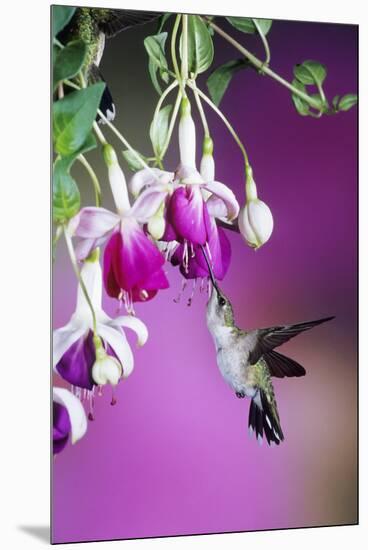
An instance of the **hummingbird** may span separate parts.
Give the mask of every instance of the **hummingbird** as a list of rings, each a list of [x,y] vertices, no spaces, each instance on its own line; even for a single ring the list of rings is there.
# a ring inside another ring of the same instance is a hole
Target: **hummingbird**
[[[122,31],[137,25],[143,24],[154,20],[162,15],[162,13],[130,10],[124,10],[100,8],[77,7],[71,19],[64,29],[58,34],[57,38],[64,44],[70,41],[80,39],[84,41],[87,46],[87,53],[82,69],[88,85],[99,81],[105,81],[99,68],[102,57],[104,51],[106,38],[112,38]],[[111,93],[107,85],[106,86],[101,100],[100,109],[109,121],[114,120],[116,111]]]
[[[232,304],[219,287],[215,279],[204,248],[202,248],[209,272],[212,284],[212,290],[207,305],[207,325],[215,344],[217,359],[217,364],[223,377],[233,390],[238,398],[250,397],[250,403],[248,424],[250,436],[254,433],[260,445],[264,435],[269,445],[279,445],[284,438],[271,377],[300,377],[306,374],[304,367],[292,359],[276,351],[276,348],[301,333],[325,322],[332,320],[333,316],[296,324],[277,325],[266,328],[247,330],[240,329],[235,323]]]

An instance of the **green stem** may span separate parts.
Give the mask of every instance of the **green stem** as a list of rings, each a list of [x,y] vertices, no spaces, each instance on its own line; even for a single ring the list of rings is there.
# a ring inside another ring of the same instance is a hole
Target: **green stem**
[[[98,113],[100,117],[105,123],[115,134],[118,138],[124,145],[133,155],[138,161],[142,166],[142,167],[147,169],[155,180],[159,181],[159,177],[155,173],[149,166],[140,156],[121,133],[117,129],[106,117],[98,108]]]
[[[86,169],[92,181],[94,189],[96,206],[100,208],[101,202],[101,188],[97,176],[92,167],[85,157],[81,154],[77,158]]]
[[[257,20],[258,19],[252,19],[252,21],[255,26],[262,41],[265,50],[266,56],[266,58],[262,65],[269,65],[271,57],[269,46],[267,39],[260,26]]]
[[[183,83],[183,88],[185,88],[185,85],[188,78],[188,15],[183,13],[182,20],[182,57],[181,72],[181,76]]]
[[[74,89],[79,90],[82,88],[73,82],[67,79],[63,81],[65,85],[66,85]]]
[[[72,266],[77,278],[88,305],[91,311],[93,323],[93,331],[96,336],[97,333],[97,323],[96,316],[91,299],[90,298],[86,287],[78,267],[77,259],[75,253],[71,237],[65,224],[63,227],[65,239]]]
[[[165,155],[171,139],[172,134],[178,113],[179,110],[182,97],[182,93],[181,89],[179,89],[174,107],[169,126],[168,131],[165,142],[160,155],[160,160],[161,162]]]
[[[232,126],[228,120],[212,101],[199,89],[197,87],[197,92],[202,99],[212,108],[221,119],[231,134],[238,145],[243,155],[246,167],[249,166],[249,160],[244,146],[239,137]],[[194,90],[193,82],[189,80],[188,83],[189,87]]]
[[[194,79],[193,81],[193,88],[192,88],[197,106],[201,119],[204,131],[205,137],[210,137],[210,134],[208,125],[205,113],[202,104],[195,81]]]
[[[240,52],[257,68],[290,90],[294,94],[298,96],[312,107],[319,111],[320,111],[320,107],[316,100],[312,98],[307,94],[298,89],[269,68],[260,60],[219,27],[211,21],[207,20],[209,25],[221,36],[232,45]]]
[[[102,145],[106,145],[107,143],[107,141],[97,122],[95,120],[93,123],[93,128],[98,138]]]
[[[171,42],[171,53],[172,61],[177,81],[181,84],[181,78],[178,64],[176,54],[176,39],[179,26],[181,18],[181,14],[178,14],[176,17],[172,33]]]

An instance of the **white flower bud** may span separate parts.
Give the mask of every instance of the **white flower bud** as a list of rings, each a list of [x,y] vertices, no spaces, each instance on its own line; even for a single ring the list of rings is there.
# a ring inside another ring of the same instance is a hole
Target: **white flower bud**
[[[250,246],[257,249],[268,241],[273,231],[273,217],[270,208],[262,201],[258,199],[257,188],[254,180],[251,165],[246,165],[246,195],[247,201],[245,206],[239,211],[238,222],[240,232]]]
[[[250,246],[257,249],[268,241],[273,231],[273,217],[270,208],[262,201],[257,198],[248,201],[246,205],[239,211],[238,222],[240,232]]]
[[[147,227],[148,231],[152,237],[156,240],[160,240],[164,234],[165,230],[165,220],[163,216],[161,215],[162,216],[153,215],[148,222]]]
[[[105,384],[117,385],[122,375],[122,368],[118,360],[111,356],[105,353],[103,357],[99,357],[95,362],[92,368],[92,377],[94,381],[97,385],[107,385]]]

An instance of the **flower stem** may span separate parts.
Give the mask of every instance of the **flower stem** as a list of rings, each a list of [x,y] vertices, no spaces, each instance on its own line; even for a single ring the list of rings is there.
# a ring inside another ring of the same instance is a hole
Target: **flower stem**
[[[271,57],[269,46],[267,39],[260,26],[257,20],[258,19],[252,19],[252,21],[257,30],[260,37],[263,43],[264,49],[265,49],[266,57],[265,62],[264,60],[263,65],[269,65]]]
[[[97,122],[95,120],[93,123],[93,128],[98,138],[102,145],[106,145],[107,143],[107,141]]]
[[[205,137],[210,137],[210,134],[208,125],[205,113],[202,104],[198,91],[195,80],[192,80],[193,86],[192,88],[196,102],[197,106],[201,119],[204,131]]]
[[[92,167],[85,157],[81,154],[77,158],[86,169],[89,174],[93,184],[95,194],[95,198],[96,206],[100,208],[101,202],[101,189],[97,176]]]
[[[312,107],[320,111],[320,106],[318,102],[307,94],[298,89],[279,75],[273,71],[260,60],[214,23],[207,19],[208,24],[221,36],[232,45],[240,52],[257,68],[290,90],[294,94],[298,96]]]
[[[225,116],[209,98],[197,87],[197,92],[202,99],[212,108],[221,119],[233,137],[240,149],[243,155],[246,167],[249,166],[249,160],[244,146],[239,137],[232,126],[228,120]],[[189,80],[188,83],[189,87],[194,90],[193,82]]]
[[[88,305],[91,311],[93,323],[93,331],[96,336],[97,333],[97,326],[96,315],[93,306],[92,302],[88,294],[88,292],[78,267],[77,259],[75,253],[71,237],[65,224],[63,227],[65,239],[72,266],[76,275],[77,279],[79,283]]]
[[[141,157],[135,150],[121,133],[117,129],[106,117],[102,112],[102,111],[98,109],[98,113],[100,117],[105,123],[113,132],[124,145],[134,156],[142,166],[142,167],[147,169],[155,180],[159,181],[159,178],[151,168]],[[94,128],[96,132],[96,130],[95,123],[94,124]],[[107,143],[105,139],[105,144]]]
[[[188,15],[183,13],[182,20],[182,57],[181,72],[181,76],[183,83],[183,90],[184,92],[185,85],[188,78]],[[185,98],[185,92],[184,94]]]
[[[171,42],[171,53],[172,61],[177,81],[179,82],[182,87],[181,77],[177,60],[176,53],[176,39],[178,30],[182,15],[180,14],[179,13],[176,17],[172,33]]]

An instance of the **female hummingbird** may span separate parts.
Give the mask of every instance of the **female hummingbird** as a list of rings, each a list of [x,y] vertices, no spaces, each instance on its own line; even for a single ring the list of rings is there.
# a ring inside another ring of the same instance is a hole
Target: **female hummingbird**
[[[202,248],[207,264],[212,284],[212,291],[207,306],[207,325],[215,344],[218,367],[223,377],[235,392],[236,396],[240,398],[247,397],[251,399],[248,424],[250,435],[254,432],[260,444],[264,434],[269,445],[274,444],[278,445],[284,438],[282,430],[273,387],[271,377],[297,377],[304,376],[306,372],[304,368],[294,360],[279,353],[275,349],[295,336],[335,317],[330,317],[297,324],[279,325],[267,328],[250,330],[242,330],[235,325],[232,304],[218,286],[205,252]]]

